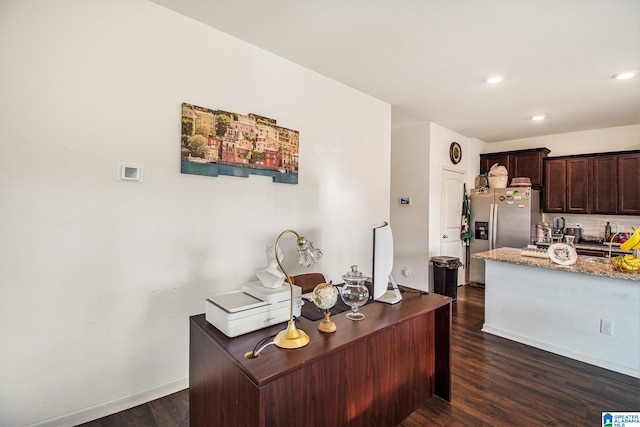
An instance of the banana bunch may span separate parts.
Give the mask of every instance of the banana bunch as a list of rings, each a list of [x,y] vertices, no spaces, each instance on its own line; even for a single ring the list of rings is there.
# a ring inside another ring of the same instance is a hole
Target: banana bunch
[[[618,255],[617,257],[611,258],[611,264],[618,269],[625,271],[640,271],[640,258],[630,255]],[[630,249],[640,249],[640,228],[636,227],[633,227],[633,232],[625,242],[620,245],[620,249],[627,251]],[[638,253],[634,251],[634,255],[638,255]]]
[[[630,237],[625,242],[621,244],[620,248],[621,250],[640,249],[640,229],[635,227],[633,227],[634,231]]]
[[[617,268],[624,271],[640,271],[640,258],[633,256],[639,254],[635,251],[633,255],[622,255],[611,258],[612,265]],[[619,246],[621,250],[632,250],[640,249],[640,228],[633,227],[634,230],[631,236]]]
[[[640,258],[637,258],[631,255],[622,255],[611,258],[611,263],[616,267],[622,270],[629,271],[636,271],[640,270]]]

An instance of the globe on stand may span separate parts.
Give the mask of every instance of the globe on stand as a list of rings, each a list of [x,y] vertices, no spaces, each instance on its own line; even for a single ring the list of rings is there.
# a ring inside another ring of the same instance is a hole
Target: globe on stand
[[[319,308],[325,310],[324,319],[319,323],[318,330],[325,333],[331,333],[336,331],[336,326],[334,322],[330,320],[330,314],[329,310],[337,303],[338,295],[337,289],[331,284],[325,283],[321,283],[314,288],[313,293],[313,303]]]

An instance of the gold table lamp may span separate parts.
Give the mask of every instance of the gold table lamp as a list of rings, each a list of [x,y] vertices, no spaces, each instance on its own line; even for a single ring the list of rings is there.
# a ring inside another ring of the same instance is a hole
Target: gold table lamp
[[[303,331],[296,327],[293,315],[294,299],[294,292],[291,278],[282,265],[278,255],[280,239],[287,233],[293,233],[297,238],[298,262],[301,265],[307,267],[318,262],[323,253],[320,250],[313,247],[312,242],[301,236],[296,231],[288,229],[282,232],[278,237],[275,244],[275,257],[279,267],[285,275],[289,284],[290,290],[290,319],[286,329],[278,333],[274,339],[275,345],[281,348],[290,349],[300,348],[306,346],[310,340],[309,336]]]

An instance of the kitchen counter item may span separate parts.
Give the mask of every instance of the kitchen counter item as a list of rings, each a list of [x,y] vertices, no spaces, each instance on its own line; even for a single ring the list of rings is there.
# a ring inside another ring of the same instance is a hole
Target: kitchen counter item
[[[549,258],[548,250],[547,249],[527,248],[523,248],[521,251],[521,255],[524,256],[534,257],[539,258]]]
[[[561,230],[565,228],[565,221],[564,217],[554,217],[553,220],[553,228]]]
[[[568,227],[566,228],[565,229],[565,235],[574,236],[574,241],[575,243],[579,243],[581,242],[582,234],[582,228],[576,228]]]
[[[565,221],[564,217],[554,217],[553,220],[553,227],[552,231],[553,239],[556,242],[562,242],[564,235]]]
[[[489,176],[488,179],[489,184],[489,188],[505,188],[507,187],[508,177],[506,176]]]
[[[532,184],[530,178],[526,177],[514,177],[512,180],[510,187],[531,187]]]
[[[489,184],[488,185],[488,180],[486,174],[481,174],[475,178],[475,187],[473,187],[477,189],[484,188],[488,188]]]
[[[599,237],[588,235],[582,235],[581,242],[584,243],[594,243],[599,244],[603,243],[604,239]]]
[[[537,241],[539,242],[552,243],[552,232],[551,228],[548,223],[541,223],[536,225],[537,233]]]
[[[620,250],[619,244],[614,244],[612,247],[608,242],[600,243],[587,243],[583,242],[574,245],[579,255],[584,255],[589,254],[589,256],[597,255],[598,256],[605,257],[609,256],[609,252],[614,255],[628,254],[632,254],[632,250],[624,251]],[[536,242],[536,246],[542,249],[547,249],[550,245],[549,243],[541,242]]]
[[[561,243],[557,243],[551,245],[548,249],[549,258],[554,262],[561,265],[566,266],[576,264],[578,256],[574,247]]]
[[[506,188],[508,181],[508,172],[505,166],[502,166],[497,163],[490,168],[488,175],[489,188]]]

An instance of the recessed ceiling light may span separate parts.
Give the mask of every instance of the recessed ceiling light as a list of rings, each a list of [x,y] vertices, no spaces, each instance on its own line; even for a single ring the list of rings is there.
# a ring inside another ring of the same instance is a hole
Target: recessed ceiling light
[[[612,76],[612,78],[620,80],[624,80],[633,78],[637,75],[637,71],[625,71],[623,72],[617,73]]]
[[[496,84],[500,83],[504,81],[505,77],[504,75],[491,75],[485,79],[485,82],[489,84]]]
[[[547,115],[545,114],[536,114],[532,116],[531,115],[530,120],[535,121],[541,121],[545,119],[546,119]]]

